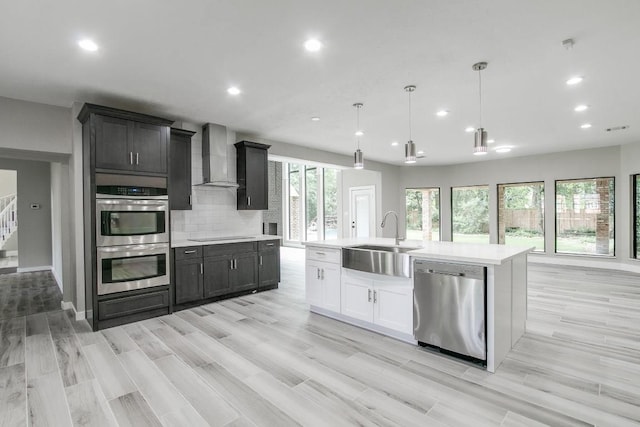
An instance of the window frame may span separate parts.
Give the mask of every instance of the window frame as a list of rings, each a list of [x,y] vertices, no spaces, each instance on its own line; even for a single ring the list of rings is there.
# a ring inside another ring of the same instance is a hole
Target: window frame
[[[489,199],[491,195],[491,184],[475,184],[473,185],[467,185],[453,186],[449,187],[450,193],[449,202],[450,200],[450,228],[451,242],[455,242],[454,237],[454,222],[453,218],[454,214],[453,209],[453,189],[465,188],[486,187],[488,194]],[[491,221],[491,216],[489,200],[488,201],[488,205],[489,210],[488,215],[488,220],[487,222],[490,227]],[[491,231],[490,228],[488,233],[489,239],[489,244],[491,244]],[[464,243],[463,241],[459,243]]]
[[[496,184],[496,193],[497,199],[496,203],[497,207],[496,216],[496,228],[498,231],[497,236],[497,240],[498,244],[502,244],[499,241],[500,219],[500,201],[499,196],[500,186],[516,186],[521,185],[542,184],[543,196],[543,202],[542,200],[543,208],[543,249],[541,250],[534,249],[533,253],[540,254],[547,254],[546,235],[546,215],[547,217],[545,206],[547,198],[546,197],[546,185],[545,181],[523,181],[525,182],[501,183]],[[504,242],[502,245],[507,246]]]
[[[437,186],[432,187],[405,187],[404,196],[404,203],[405,235],[405,239],[407,236],[407,211],[406,194],[408,190],[438,190],[438,216],[439,222],[438,241],[442,241],[442,194],[441,187]]]
[[[615,221],[616,205],[615,200],[616,188],[615,175],[609,176],[602,176],[582,178],[556,179],[554,181],[553,195],[554,209],[554,254],[562,256],[588,257],[605,258],[611,259],[616,257],[616,250],[617,240],[615,237],[616,226]],[[558,182],[571,182],[580,181],[597,180],[600,179],[613,179],[613,188],[612,192],[613,198],[613,226],[614,234],[613,251],[612,255],[606,254],[572,253],[573,252],[558,252],[558,234],[557,189]]]

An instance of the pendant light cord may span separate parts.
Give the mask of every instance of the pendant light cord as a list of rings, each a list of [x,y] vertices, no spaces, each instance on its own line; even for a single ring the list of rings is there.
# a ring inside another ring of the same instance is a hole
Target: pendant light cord
[[[479,127],[482,128],[482,87],[481,74],[481,70],[478,70],[479,80],[479,119],[480,117]]]
[[[356,108],[357,112],[357,127],[356,132],[358,133],[360,132],[359,119],[359,113],[361,106],[357,106]],[[358,151],[360,148],[360,137],[361,136],[357,135],[357,145]]]
[[[412,112],[411,103],[411,99],[412,91],[409,91],[409,141],[412,141],[412,135],[411,131],[412,127],[412,117],[411,110]]]

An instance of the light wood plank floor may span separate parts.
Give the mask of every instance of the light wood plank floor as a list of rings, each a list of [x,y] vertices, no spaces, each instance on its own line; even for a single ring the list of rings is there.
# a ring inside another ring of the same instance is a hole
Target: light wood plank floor
[[[530,266],[528,331],[494,375],[464,363],[308,312],[304,299],[302,253],[284,247],[281,289],[217,303],[96,333],[90,332],[86,323],[72,321],[68,312],[56,311],[0,320],[0,426],[36,425],[213,426],[353,426],[493,426],[565,426],[584,425],[615,426],[640,425],[640,278],[636,275],[608,271],[569,269],[536,265]]]

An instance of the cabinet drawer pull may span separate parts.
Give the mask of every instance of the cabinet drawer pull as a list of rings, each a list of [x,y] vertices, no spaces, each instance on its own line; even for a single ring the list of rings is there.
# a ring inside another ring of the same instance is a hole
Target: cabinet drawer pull
[[[130,164],[133,165],[133,152],[130,152]]]
[[[371,302],[371,291],[372,293],[371,289],[368,289],[368,302]]]
[[[197,252],[197,250],[186,250],[185,249],[184,254],[192,254]]]
[[[275,244],[273,243],[267,243],[266,246],[275,246]]]
[[[315,252],[316,256],[317,255],[325,256],[327,254],[323,252]]]
[[[136,165],[140,164],[139,163],[139,153],[136,153]]]

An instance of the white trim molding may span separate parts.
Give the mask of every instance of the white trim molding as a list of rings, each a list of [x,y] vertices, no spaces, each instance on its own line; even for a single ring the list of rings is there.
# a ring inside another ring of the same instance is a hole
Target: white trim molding
[[[18,267],[16,272],[21,273],[31,272],[44,271],[52,271],[52,266],[37,266],[35,267],[22,267],[24,268]]]
[[[61,301],[61,309],[64,310],[72,310],[74,314],[74,317],[76,321],[84,320],[85,318],[85,311],[79,311],[81,312],[76,311],[76,309],[73,303],[68,301]]]

